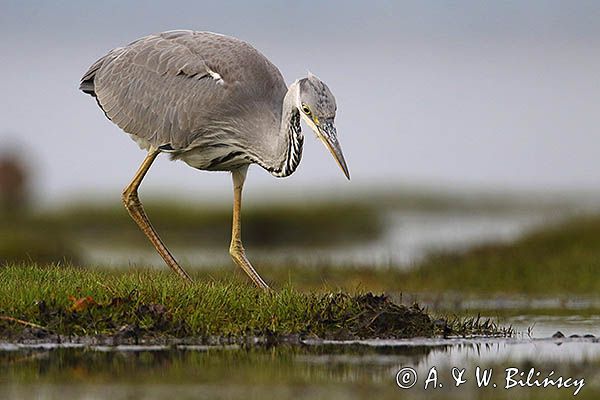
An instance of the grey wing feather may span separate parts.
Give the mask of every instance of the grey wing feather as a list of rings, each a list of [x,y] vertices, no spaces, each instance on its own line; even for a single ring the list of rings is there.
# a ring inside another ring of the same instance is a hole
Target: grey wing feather
[[[280,98],[285,92],[285,85],[278,69],[256,50],[242,41],[224,36],[205,32],[172,31],[142,38],[125,47],[114,49],[91,66],[82,79],[80,89],[95,97],[108,118],[126,132],[157,148],[168,144],[172,150],[185,150],[203,132],[222,122],[224,115],[239,112],[251,95],[253,100],[280,103],[281,99],[273,99],[273,92]]]

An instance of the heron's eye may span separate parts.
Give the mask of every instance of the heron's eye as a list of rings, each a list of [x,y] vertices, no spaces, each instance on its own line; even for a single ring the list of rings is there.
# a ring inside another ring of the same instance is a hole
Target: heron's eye
[[[310,109],[307,105],[303,104],[302,107],[303,112],[307,115],[310,115],[311,113]]]

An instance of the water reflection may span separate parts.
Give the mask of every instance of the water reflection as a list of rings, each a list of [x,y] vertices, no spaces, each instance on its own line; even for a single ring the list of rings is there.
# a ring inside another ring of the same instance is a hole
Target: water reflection
[[[540,370],[554,369],[562,374],[578,374],[586,377],[587,385],[580,398],[599,394],[600,343],[593,339],[536,340],[517,338],[513,339],[425,339],[394,341],[371,340],[348,343],[334,342],[312,342],[299,346],[287,345],[269,348],[185,346],[78,347],[32,347],[20,345],[5,346],[0,353],[0,398],[21,399],[30,398],[117,399],[150,398],[331,398],[398,398],[408,395],[412,398],[440,398],[453,397],[490,398],[490,391],[479,391],[471,385],[460,390],[450,387],[441,391],[427,392],[418,387],[403,392],[395,385],[395,375],[401,367],[410,366],[423,378],[434,365],[440,372],[440,381],[451,382],[450,369],[455,366],[471,370],[478,366],[502,370],[510,366],[521,368],[535,367]],[[523,389],[512,393],[498,392],[494,398],[504,398],[508,395],[527,398],[536,393],[542,398],[549,393]]]

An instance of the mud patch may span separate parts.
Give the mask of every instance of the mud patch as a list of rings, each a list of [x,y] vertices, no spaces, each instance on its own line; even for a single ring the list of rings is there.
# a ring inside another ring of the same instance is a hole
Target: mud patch
[[[392,302],[388,296],[369,293],[354,297],[341,293],[326,296],[323,300],[325,303],[322,308],[322,313],[314,319],[321,322],[320,337],[342,340],[358,338],[392,338],[431,337],[434,333],[434,326],[431,318],[425,311],[416,304],[409,307]]]

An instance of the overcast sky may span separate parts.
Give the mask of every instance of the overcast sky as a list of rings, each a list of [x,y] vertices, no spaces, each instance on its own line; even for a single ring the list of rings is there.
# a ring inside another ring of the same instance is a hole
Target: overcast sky
[[[62,200],[69,194],[102,194],[117,198],[145,155],[129,138],[104,117],[92,98],[77,91],[79,79],[90,65],[109,50],[150,33],[179,28],[214,31],[239,37],[252,43],[280,68],[288,84],[309,70],[328,83],[338,101],[337,129],[353,179],[349,184],[328,153],[308,129],[303,160],[295,174],[285,179],[276,179],[258,167],[251,168],[247,189],[254,197],[265,191],[301,192],[314,187],[337,188],[341,191],[367,184],[394,185],[409,183],[543,189],[600,189],[600,134],[597,129],[600,116],[600,1],[451,1],[324,2],[318,1],[164,1],[131,2],[119,1],[2,1],[0,7],[0,147],[16,146],[24,150],[29,161],[37,166],[38,192],[42,199]],[[229,195],[230,181],[226,174],[195,171],[181,162],[171,163],[164,156],[151,171],[144,188],[149,191],[180,191],[182,196]]]

